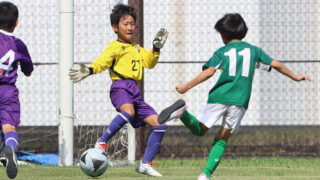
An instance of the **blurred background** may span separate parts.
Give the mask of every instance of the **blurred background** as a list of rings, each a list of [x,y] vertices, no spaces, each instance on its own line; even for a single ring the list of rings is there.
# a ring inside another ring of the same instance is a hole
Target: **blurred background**
[[[210,59],[214,52],[223,45],[220,35],[214,29],[215,22],[227,13],[241,13],[249,29],[244,41],[260,47],[273,58],[281,61],[295,73],[305,73],[311,77],[312,82],[295,82],[275,71],[268,72],[256,70],[251,98],[248,110],[241,123],[240,131],[230,139],[225,155],[230,157],[249,156],[266,156],[309,157],[320,156],[320,96],[319,92],[320,46],[320,0],[263,0],[224,0],[206,1],[184,0],[134,0],[74,0],[74,62],[89,64],[102,53],[109,43],[117,38],[111,28],[109,16],[114,5],[120,2],[137,6],[138,19],[136,40],[148,50],[152,49],[152,40],[161,27],[167,28],[170,33],[161,54],[158,65],[153,69],[144,71],[143,89],[145,101],[159,112],[179,98],[184,98],[190,111],[199,118],[207,101],[208,93],[219,77],[219,73],[182,96],[175,91],[175,86],[188,81],[200,72],[203,64]],[[18,130],[20,139],[19,146],[20,150],[32,152],[58,152],[59,98],[59,0],[9,0],[19,6],[19,24],[14,33],[25,42],[35,65],[35,70],[31,78],[27,78],[20,74],[17,84],[20,91],[21,113],[21,125]],[[75,141],[75,157],[88,148],[93,146],[97,139],[104,131],[106,127],[117,113],[109,100],[109,90],[111,81],[107,72],[92,76],[74,85]],[[205,137],[195,137],[177,120],[171,122],[162,143],[158,157],[172,158],[179,157],[208,157],[217,126],[210,130]],[[150,131],[150,126],[137,130],[137,158],[141,157]],[[126,149],[126,131],[124,130],[114,138],[114,148],[120,150],[119,157],[125,157]]]

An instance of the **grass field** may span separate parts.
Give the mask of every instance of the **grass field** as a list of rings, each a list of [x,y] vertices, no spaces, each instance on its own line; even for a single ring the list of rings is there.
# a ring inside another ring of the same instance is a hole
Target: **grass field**
[[[225,158],[221,163],[214,174],[215,178],[211,179],[234,180],[249,180],[292,180],[299,179],[313,180],[320,179],[320,158],[243,158],[229,159]],[[102,179],[123,180],[142,179],[140,180],[158,179],[139,174],[135,170],[135,166],[113,167],[108,167],[106,173],[97,178],[92,178],[85,175],[78,166],[68,167],[44,166],[34,165],[36,166],[20,165],[17,180],[79,180]],[[171,180],[195,180],[204,167],[207,159],[168,159],[170,160],[161,159],[154,161],[161,164],[155,168],[165,176],[160,179]],[[0,169],[0,179],[6,179],[5,170],[2,166]]]

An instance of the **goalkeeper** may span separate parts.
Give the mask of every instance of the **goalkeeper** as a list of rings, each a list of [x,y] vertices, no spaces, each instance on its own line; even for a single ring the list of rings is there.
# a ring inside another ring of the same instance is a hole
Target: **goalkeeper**
[[[108,147],[107,143],[128,121],[135,129],[147,125],[152,126],[152,131],[148,139],[147,146],[142,161],[137,164],[136,171],[152,176],[163,176],[153,168],[151,162],[158,151],[161,142],[168,125],[158,123],[158,115],[152,107],[142,100],[142,95],[136,83],[141,80],[144,68],[152,69],[157,64],[161,49],[166,41],[168,34],[167,30],[162,28],[157,34],[153,42],[153,49],[148,51],[132,40],[135,31],[136,15],[132,7],[118,3],[113,9],[110,18],[113,31],[118,35],[117,40],[111,42],[99,57],[88,67],[83,64],[78,67],[74,67],[70,69],[70,77],[74,82],[78,82],[90,75],[100,73],[108,69],[113,82],[110,89],[110,98],[113,105],[119,113],[111,122],[103,135],[98,140],[95,146],[103,151]],[[184,104],[179,105],[183,106]]]

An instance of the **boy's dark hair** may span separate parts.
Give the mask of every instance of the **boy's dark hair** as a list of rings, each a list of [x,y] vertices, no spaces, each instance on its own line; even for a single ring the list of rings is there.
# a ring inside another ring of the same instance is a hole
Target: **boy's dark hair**
[[[18,18],[18,10],[17,6],[10,2],[3,1],[5,2],[0,2],[0,29],[4,29],[8,30],[12,29],[15,25],[16,22]]]
[[[134,19],[135,22],[136,20],[136,14],[134,8],[130,6],[122,4],[117,4],[112,10],[112,14],[111,12],[110,17],[111,25],[116,24],[114,25],[118,25],[120,20],[122,16],[129,15],[131,15]]]
[[[241,16],[240,14],[236,13],[232,14],[225,14],[224,17],[219,20],[218,21],[215,25],[215,29],[221,34],[228,40],[237,39],[241,40],[242,39],[245,37],[248,30],[248,29],[244,20]]]

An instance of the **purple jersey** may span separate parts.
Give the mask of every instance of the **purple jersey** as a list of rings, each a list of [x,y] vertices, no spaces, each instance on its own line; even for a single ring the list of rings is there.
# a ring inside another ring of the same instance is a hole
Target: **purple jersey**
[[[21,70],[24,74],[29,75],[33,70],[33,66],[31,58],[29,54],[26,46],[21,40],[17,38],[11,33],[6,32],[2,30],[0,30],[0,85],[3,84],[9,84],[14,85],[15,83],[17,78],[18,62],[20,62]]]

